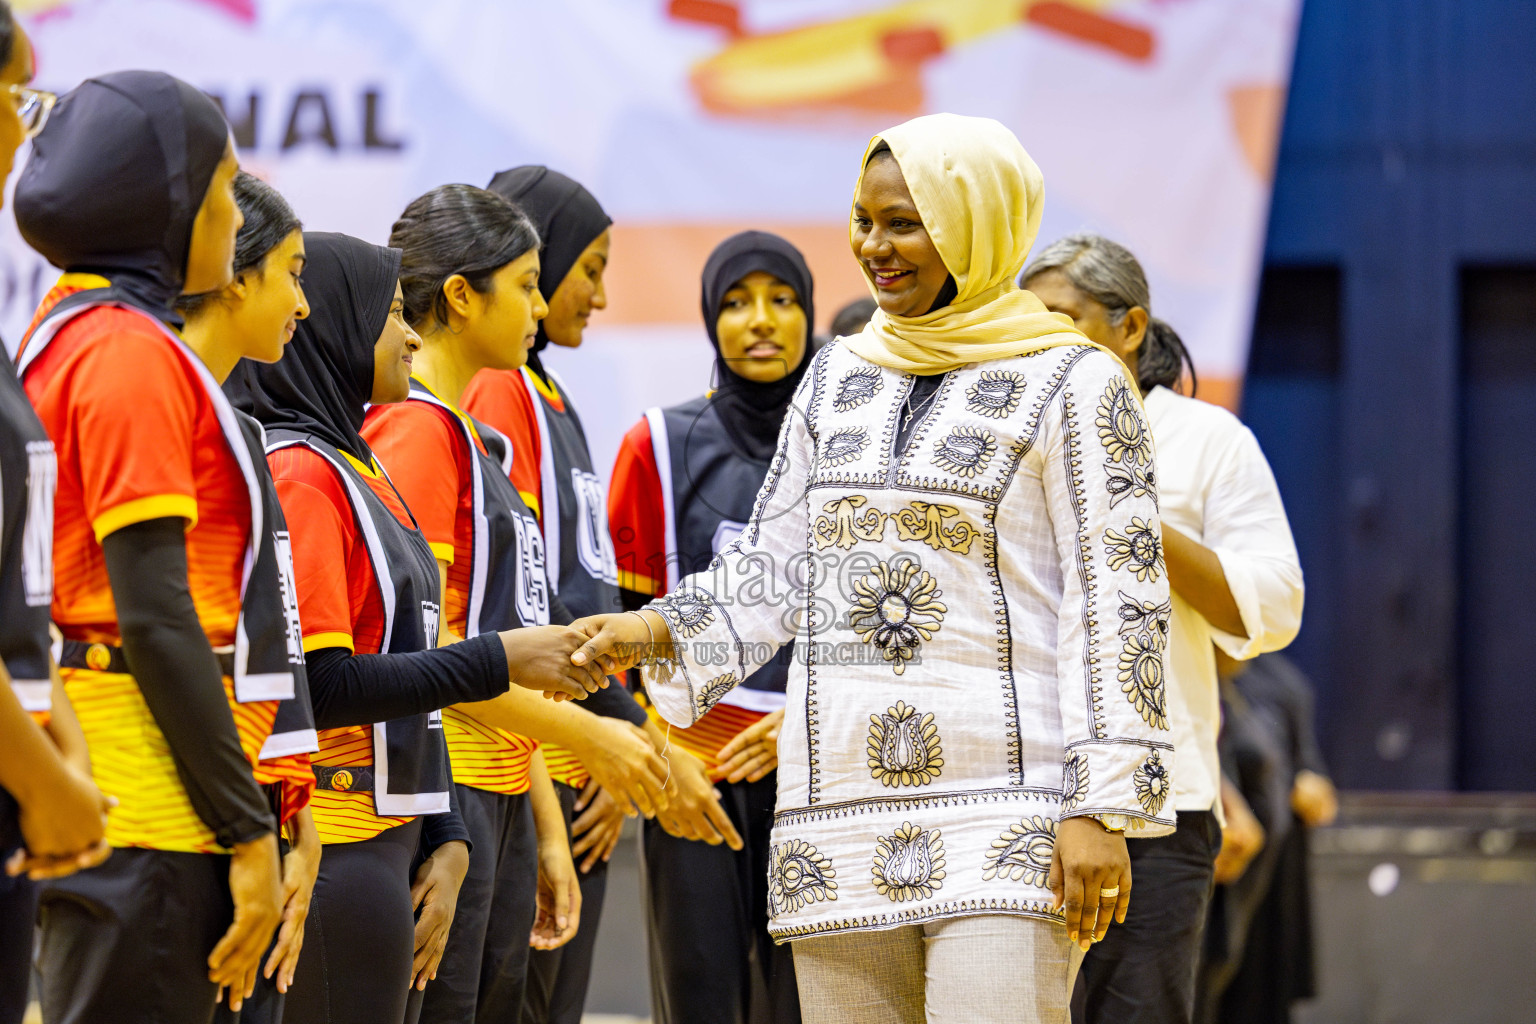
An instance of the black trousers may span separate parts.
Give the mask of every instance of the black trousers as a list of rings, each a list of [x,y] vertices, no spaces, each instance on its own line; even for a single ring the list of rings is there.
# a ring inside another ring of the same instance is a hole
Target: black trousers
[[[776,777],[772,774],[756,783],[719,783],[723,806],[744,842],[743,851],[670,837],[654,820],[644,823],[642,885],[646,904],[653,1015],[656,1024],[799,1024],[801,1015],[790,944],[775,945],[767,932],[767,889],[769,845],[776,794]]]
[[[27,1007],[38,893],[38,885],[24,877],[12,878],[0,872],[0,1024],[22,1024]],[[17,806],[8,793],[0,788],[0,865],[22,847]]]
[[[40,897],[41,942],[39,956],[43,1019],[48,1024],[138,1024],[208,1024],[214,1013],[217,987],[209,981],[206,958],[231,923],[233,908],[228,886],[229,856],[119,848],[100,866],[48,884]]]
[[[1128,839],[1133,881],[1130,907],[1124,924],[1111,924],[1105,939],[1093,946],[1084,958],[1080,974],[1081,1007],[1074,999],[1074,1024],[1189,1024],[1193,1017],[1196,979],[1200,961],[1202,936],[1213,885],[1214,862],[1222,840],[1214,813],[1179,811],[1175,834],[1157,839]]]
[[[525,1024],[580,1024],[588,989],[607,881],[607,863],[599,860],[588,873],[579,875],[582,903],[579,930],[569,943],[555,950],[531,950],[526,991],[521,1020]],[[574,804],[580,791],[557,780],[554,785],[565,815],[568,830],[574,818]]]
[[[458,807],[472,839],[469,869],[461,889],[445,955],[435,980],[427,985],[420,1019],[428,1024],[462,1024],[475,1021],[515,1023],[522,1012],[530,948],[529,939],[536,912],[538,848],[531,803],[527,794],[503,795],[458,784]]]
[[[414,950],[414,914],[410,898],[411,872],[421,832],[420,817],[363,842],[330,844],[323,848],[318,878],[294,981],[286,998],[284,1024],[395,1024],[408,1020]]]

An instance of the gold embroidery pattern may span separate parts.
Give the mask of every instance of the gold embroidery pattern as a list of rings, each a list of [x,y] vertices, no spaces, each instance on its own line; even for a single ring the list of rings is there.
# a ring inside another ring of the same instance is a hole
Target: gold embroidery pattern
[[[942,774],[942,749],[933,714],[920,715],[915,708],[900,701],[884,713],[872,716],[868,742],[868,764],[874,778],[887,787],[927,785]]]
[[[982,534],[963,520],[946,526],[944,520],[960,515],[957,507],[917,501],[913,502],[893,515],[900,539],[925,543],[936,550],[946,550],[967,555],[972,542]]]
[[[1082,752],[1072,752],[1064,760],[1061,806],[1063,812],[1070,812],[1083,802],[1087,795],[1089,783],[1089,769],[1086,757]]]
[[[861,513],[857,511],[867,505],[867,498],[855,494],[828,501],[823,507],[824,515],[818,517],[813,526],[813,532],[818,550],[833,546],[850,550],[858,540],[879,541],[883,537],[886,515],[872,507]]]
[[[836,871],[829,860],[813,846],[800,840],[791,840],[783,844],[773,846],[770,851],[770,882],[769,899],[771,911],[774,915],[792,913],[814,902],[833,901],[837,899]]]
[[[1099,403],[1095,422],[1101,442],[1112,461],[1128,465],[1148,465],[1152,456],[1150,436],[1129,388],[1121,378],[1115,377],[1110,381]]]
[[[1026,387],[1026,381],[1024,375],[1015,371],[984,371],[966,391],[968,410],[996,420],[1004,418],[1016,410]]]
[[[894,902],[928,898],[943,886],[945,858],[940,829],[925,830],[907,821],[890,836],[882,836],[877,839],[872,874],[876,890]]]
[[[849,614],[849,624],[866,643],[872,643],[891,664],[896,675],[902,675],[908,662],[914,658],[923,642],[931,639],[941,626],[948,607],[937,599],[943,594],[933,576],[919,567],[915,560],[904,560],[897,563],[879,562],[873,573],[854,582],[853,606]]]
[[[1168,730],[1162,644],[1155,634],[1144,632],[1131,634],[1124,643],[1119,658],[1119,677],[1122,691],[1146,723],[1156,728]]]
[[[1138,799],[1148,814],[1155,816],[1159,813],[1172,790],[1172,783],[1168,768],[1162,764],[1159,751],[1153,750],[1142,765],[1133,772],[1133,782]]]
[[[985,881],[1002,878],[1035,886],[1046,886],[1053,856],[1056,829],[1054,820],[1035,814],[1012,825],[991,843],[991,849],[986,853],[987,865],[981,874]]]
[[[1111,529],[1106,530],[1103,537],[1109,568],[1116,571],[1130,563],[1130,570],[1140,582],[1156,582],[1163,569],[1163,556],[1159,539],[1152,525],[1139,517],[1134,516],[1123,534]]]
[[[933,463],[949,472],[968,479],[972,479],[984,472],[997,450],[997,441],[992,432],[976,428],[957,426],[935,445]]]

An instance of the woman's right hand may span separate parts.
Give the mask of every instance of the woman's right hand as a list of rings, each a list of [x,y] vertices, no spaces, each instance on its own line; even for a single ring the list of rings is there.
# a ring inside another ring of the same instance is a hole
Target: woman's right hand
[[[503,631],[500,635],[508,663],[510,683],[543,693],[553,700],[580,699],[608,685],[608,680],[595,663],[577,663],[572,658],[588,638],[586,634],[567,626],[551,625]]]
[[[669,804],[665,789],[668,773],[667,765],[657,754],[650,740],[642,730],[626,721],[594,716],[582,743],[573,750],[592,778],[617,799],[634,803],[648,819]]]
[[[578,665],[598,665],[604,673],[615,674],[637,666],[649,657],[666,657],[671,653],[670,632],[663,618],[655,611],[641,611],[588,616],[573,622],[571,628],[583,634],[586,641],[573,655],[573,662]]]

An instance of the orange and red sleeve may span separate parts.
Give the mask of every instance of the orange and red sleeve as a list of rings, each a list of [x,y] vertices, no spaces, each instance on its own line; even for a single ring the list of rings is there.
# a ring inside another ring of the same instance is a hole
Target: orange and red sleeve
[[[355,650],[348,573],[337,568],[346,567],[355,526],[340,480],[320,456],[301,448],[290,448],[271,453],[268,457],[281,507],[290,528],[296,588],[305,652],[337,647]]]
[[[618,565],[620,587],[648,597],[661,596],[667,588],[664,501],[659,471],[656,463],[648,421],[642,418],[623,438],[613,468],[608,497],[608,519]]]
[[[84,508],[98,542],[127,525],[162,518],[183,518],[190,529],[198,517],[192,438],[197,414],[197,383],[164,337],[145,325],[138,314],[103,310],[92,317],[91,327],[112,334],[112,343],[85,346],[72,372],[67,454],[79,467]]]
[[[470,383],[461,397],[460,407],[470,415],[504,434],[513,446],[513,463],[510,478],[531,511],[542,520],[541,460],[542,448],[536,412],[521,373],[515,370],[481,370]]]
[[[455,561],[455,526],[462,487],[459,457],[463,447],[445,415],[438,409],[416,400],[371,409],[361,433],[408,507],[438,560],[450,565]]]

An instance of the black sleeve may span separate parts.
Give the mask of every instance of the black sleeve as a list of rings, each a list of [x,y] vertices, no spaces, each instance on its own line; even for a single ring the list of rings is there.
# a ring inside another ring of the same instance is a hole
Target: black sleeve
[[[276,832],[276,821],[243,750],[223,684],[220,666],[200,623],[189,589],[184,519],[162,518],[125,526],[104,538],[102,544],[126,660],[148,707],[169,746],[177,771],[194,811],[225,848]]]
[[[344,648],[327,648],[307,653],[306,662],[316,727],[322,729],[369,724],[433,711],[456,704],[488,700],[505,693],[509,686],[506,655],[498,633],[489,633],[444,647],[412,653],[354,655]]]
[[[457,785],[449,785],[450,809],[445,813],[428,815],[423,818],[423,823],[420,844],[422,855],[429,856],[448,841],[463,841],[471,850],[473,846],[469,831],[462,817],[457,796]]]

